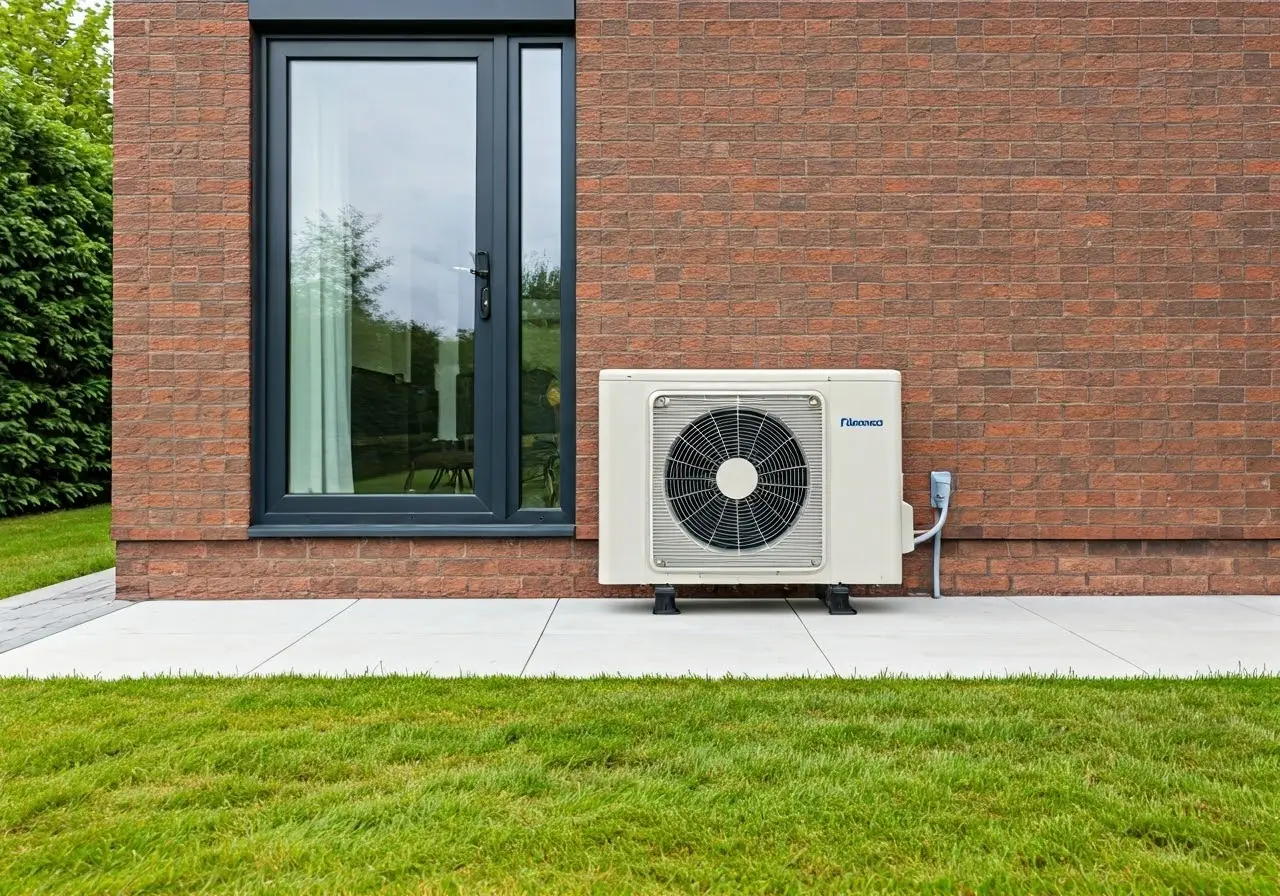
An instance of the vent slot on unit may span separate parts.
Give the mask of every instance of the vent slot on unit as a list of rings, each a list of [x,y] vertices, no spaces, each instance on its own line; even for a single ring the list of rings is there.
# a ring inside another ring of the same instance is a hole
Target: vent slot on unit
[[[818,394],[735,393],[663,394],[652,400],[652,540],[654,565],[666,569],[770,568],[811,570],[823,564],[823,406]]]

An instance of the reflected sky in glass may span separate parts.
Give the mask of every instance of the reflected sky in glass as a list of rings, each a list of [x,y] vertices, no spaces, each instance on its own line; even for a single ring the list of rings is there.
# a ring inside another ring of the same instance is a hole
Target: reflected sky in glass
[[[521,252],[523,258],[543,258],[553,267],[560,267],[561,218],[561,50],[554,48],[531,48],[521,51],[521,163],[522,167]]]
[[[380,277],[387,287],[378,297],[380,308],[388,317],[450,331],[474,328],[473,277],[454,267],[470,267],[476,228],[476,63],[470,60],[418,61],[299,60],[291,63],[291,229],[296,239],[307,219],[322,211],[334,219],[347,204],[377,222],[372,232],[377,254],[390,260]]]

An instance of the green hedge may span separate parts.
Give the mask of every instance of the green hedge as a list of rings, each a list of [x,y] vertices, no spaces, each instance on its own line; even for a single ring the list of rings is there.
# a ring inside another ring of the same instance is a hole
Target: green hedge
[[[0,74],[0,516],[75,505],[106,498],[109,490],[110,451],[111,264],[112,240],[111,154],[109,146],[96,143],[85,130],[67,125],[65,109],[55,101],[39,104],[27,84],[20,84],[10,75]]]

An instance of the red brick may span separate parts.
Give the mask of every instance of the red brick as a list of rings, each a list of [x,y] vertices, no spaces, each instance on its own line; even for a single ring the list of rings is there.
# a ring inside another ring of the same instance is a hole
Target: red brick
[[[606,593],[595,583],[596,373],[602,366],[890,366],[905,369],[905,478],[923,524],[929,470],[952,469],[958,477],[943,581],[962,594],[1023,590],[1266,592],[1280,589],[1277,429],[1278,168],[1262,118],[1278,86],[1276,4],[1223,2],[1128,4],[1044,4],[578,0],[578,540],[249,540],[250,35],[244,2],[116,2],[116,311],[113,496],[121,594],[156,597],[508,593],[550,597]],[[1153,125],[1142,73],[1173,73]],[[927,555],[908,557],[906,591],[929,587]]]

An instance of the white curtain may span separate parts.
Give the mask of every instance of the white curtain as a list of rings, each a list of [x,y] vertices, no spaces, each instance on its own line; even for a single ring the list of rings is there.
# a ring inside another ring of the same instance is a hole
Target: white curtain
[[[437,393],[439,412],[436,437],[446,441],[455,441],[463,434],[459,432],[457,416],[457,379],[460,372],[460,355],[457,331],[460,301],[457,297],[459,273],[437,265],[433,272],[439,319],[444,326],[438,346],[434,385]],[[465,262],[470,254],[455,247],[456,256]],[[469,281],[472,275],[462,274]]]
[[[342,231],[347,199],[346,178],[348,131],[343,113],[345,101],[339,72],[331,62],[296,63],[291,80],[291,148],[290,182],[291,232],[289,450],[289,492],[294,493],[352,494],[351,393],[352,296],[342,249]]]

